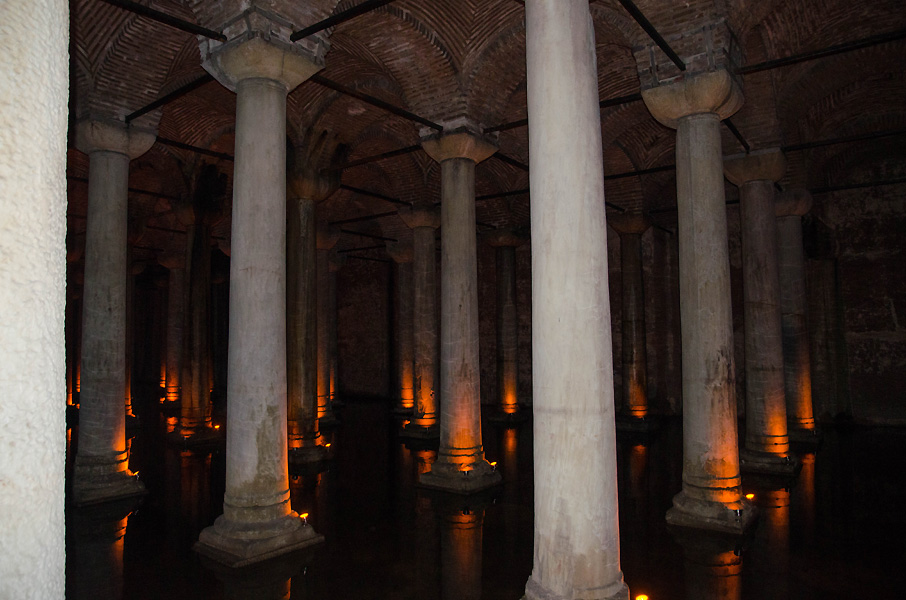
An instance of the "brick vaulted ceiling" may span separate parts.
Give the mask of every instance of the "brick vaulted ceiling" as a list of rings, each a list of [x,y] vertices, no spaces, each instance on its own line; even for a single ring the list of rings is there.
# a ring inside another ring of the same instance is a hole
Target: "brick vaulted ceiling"
[[[330,42],[322,77],[436,122],[466,115],[488,128],[526,118],[524,3],[520,0],[397,0],[318,34]],[[746,104],[731,120],[754,149],[906,127],[906,40],[897,40],[744,76]],[[122,118],[202,76],[199,37],[98,0],[71,0],[71,119]],[[195,168],[210,161],[231,177],[233,145],[235,95],[213,80],[132,122],[139,126],[156,127],[159,137],[220,153],[220,158],[159,143],[131,165],[130,217],[134,260],[149,263],[182,244],[184,227],[172,211],[179,199],[187,197]],[[637,0],[636,5],[668,41],[705,14],[730,24],[748,65],[906,29],[902,0]],[[421,125],[309,80],[290,93],[287,104],[289,136],[298,143],[311,132],[328,131],[348,147],[348,162],[418,144]],[[672,164],[674,132],[656,123],[639,101],[601,109],[605,175]],[[618,0],[591,0],[591,11],[595,26],[599,93],[602,100],[638,93],[640,87],[634,51],[651,41]],[[857,146],[842,144],[792,153],[785,185],[827,186],[871,173],[871,162],[896,157],[906,165],[903,137],[890,137]],[[217,30],[227,17],[253,5],[277,12],[299,30],[365,0],[139,0],[141,4],[183,20]],[[343,170],[341,183],[411,203],[440,202],[439,167],[420,150]],[[605,180],[607,202],[620,208],[653,210],[674,204],[674,172],[666,170],[651,174]],[[75,256],[84,241],[88,159],[75,149],[69,150],[70,246]],[[348,189],[341,189],[319,206],[319,219],[324,222],[394,211],[398,205]],[[477,200],[478,229],[527,225],[530,214],[527,193]],[[477,167],[476,182],[478,197],[528,188],[527,171],[493,157]],[[499,132],[500,155],[528,164],[528,128],[522,125]],[[360,231],[398,239],[410,234],[397,216],[390,215],[354,225]],[[343,234],[340,249],[374,245],[368,238]],[[724,154],[742,151],[739,141],[724,127]],[[229,237],[229,218],[214,229],[224,248]],[[670,228],[674,214],[655,210],[657,222]]]

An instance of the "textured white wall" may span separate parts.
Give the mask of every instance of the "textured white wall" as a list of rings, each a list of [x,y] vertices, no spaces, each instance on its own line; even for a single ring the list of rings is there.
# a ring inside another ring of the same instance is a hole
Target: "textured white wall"
[[[65,361],[64,354],[65,261],[66,198],[65,177],[68,79],[68,3],[64,0],[1,0],[0,5],[0,247],[0,599],[59,599],[64,597],[64,564]]]

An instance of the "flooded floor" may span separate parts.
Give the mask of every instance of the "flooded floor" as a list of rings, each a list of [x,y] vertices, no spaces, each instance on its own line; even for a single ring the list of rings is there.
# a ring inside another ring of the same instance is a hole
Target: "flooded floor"
[[[230,573],[204,561],[190,549],[200,531],[222,512],[225,460],[223,448],[191,450],[165,442],[169,419],[158,412],[156,403],[138,403],[142,425],[131,442],[131,469],[139,471],[149,493],[143,500],[67,512],[67,599],[258,599],[381,600],[385,599],[518,600],[532,568],[532,422],[510,429],[484,422],[485,453],[502,473],[504,483],[490,493],[461,499],[416,488],[417,473],[434,461],[435,449],[407,445],[396,436],[396,423],[386,402],[349,400],[340,413],[342,426],[327,432],[332,458],[323,472],[291,472],[291,503],[327,539],[323,545],[253,568]],[[644,593],[650,599],[901,599],[906,581],[906,513],[906,432],[901,429],[825,429],[821,448],[800,452],[804,469],[794,482],[744,481],[745,492],[753,493],[761,515],[756,530],[744,541],[670,532],[663,517],[681,482],[681,422],[673,419],[649,437],[618,437],[621,565],[633,599]]]

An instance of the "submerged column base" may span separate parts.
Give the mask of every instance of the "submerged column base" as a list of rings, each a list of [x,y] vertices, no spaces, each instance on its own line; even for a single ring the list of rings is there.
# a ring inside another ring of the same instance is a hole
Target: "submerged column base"
[[[105,456],[77,456],[73,472],[73,485],[72,490],[73,504],[80,507],[140,496],[147,494],[144,484],[138,479],[137,475],[130,472],[127,467],[128,461],[127,452]]]
[[[801,469],[801,463],[796,457],[786,453],[780,454],[754,451],[743,448],[739,451],[740,463],[740,468],[743,472],[773,475],[796,475]]]
[[[438,423],[428,424],[424,424],[413,420],[401,426],[399,433],[400,437],[406,438],[425,439],[431,439],[429,440],[439,439],[440,435],[440,428]]]
[[[622,580],[609,586],[600,588],[590,589],[573,590],[569,596],[565,596],[553,593],[535,580],[533,575],[527,581],[525,593],[522,600],[572,600],[578,598],[585,600],[629,600],[629,588]]]
[[[211,559],[230,567],[240,567],[266,560],[270,558],[323,542],[325,537],[316,533],[312,527],[294,511],[287,515],[270,521],[258,522],[237,522],[227,520],[224,515],[219,516],[213,525],[205,529],[200,533],[198,542],[193,546],[193,550]]]
[[[328,450],[325,446],[315,443],[308,443],[300,447],[290,448],[288,452],[288,463],[297,464],[316,463],[328,460]]]
[[[489,421],[495,423],[511,424],[524,422],[531,417],[531,413],[530,409],[517,405],[512,412],[507,412],[498,406],[493,413],[485,418]]]
[[[690,497],[684,490],[673,497],[673,507],[668,510],[666,516],[667,523],[674,526],[717,531],[738,534],[742,533],[754,524],[757,514],[757,508],[747,500],[743,499],[736,502],[723,503],[716,501],[708,501]]]
[[[813,425],[809,428],[797,427],[792,422],[788,426],[788,437],[790,442],[795,444],[816,446],[820,444],[822,439],[822,435],[819,429]]]
[[[502,482],[502,478],[499,472],[483,458],[471,464],[464,470],[460,464],[445,461],[441,458],[431,466],[431,471],[419,475],[419,485],[428,488],[462,494],[471,494],[494,486]]]
[[[660,423],[649,414],[642,416],[637,416],[629,414],[618,414],[615,419],[615,427],[618,432],[629,432],[646,433],[654,431],[660,428]]]

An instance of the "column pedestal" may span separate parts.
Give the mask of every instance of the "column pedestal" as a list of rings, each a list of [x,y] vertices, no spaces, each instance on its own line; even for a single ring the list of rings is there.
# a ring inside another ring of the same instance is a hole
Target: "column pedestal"
[[[120,124],[92,121],[79,123],[77,133],[77,146],[89,155],[89,197],[86,239],[82,331],[82,361],[80,407],[79,448],[73,471],[73,502],[80,506],[145,494],[145,487],[129,469],[125,435],[126,358],[127,198],[129,160],[147,151],[156,139],[153,134],[131,130]]]
[[[680,82],[644,90],[641,94],[652,115],[663,124],[677,129],[676,149],[683,390],[683,435],[684,447],[683,490],[673,499],[673,507],[667,512],[667,522],[673,525],[740,533],[753,522],[756,510],[742,495],[739,463],[728,245],[720,131],[720,120],[734,114],[742,102],[741,91],[726,70],[689,75]]]
[[[437,459],[430,472],[421,475],[418,482],[422,486],[458,493],[473,493],[501,482],[500,474],[484,459],[481,430],[480,379],[477,280],[477,255],[475,222],[474,181],[475,165],[495,153],[496,147],[476,134],[471,124],[460,127],[445,127],[445,133],[439,137],[426,139],[422,142],[426,152],[441,165],[442,189],[441,216],[442,240],[441,362],[440,377],[441,391],[440,446]]]

